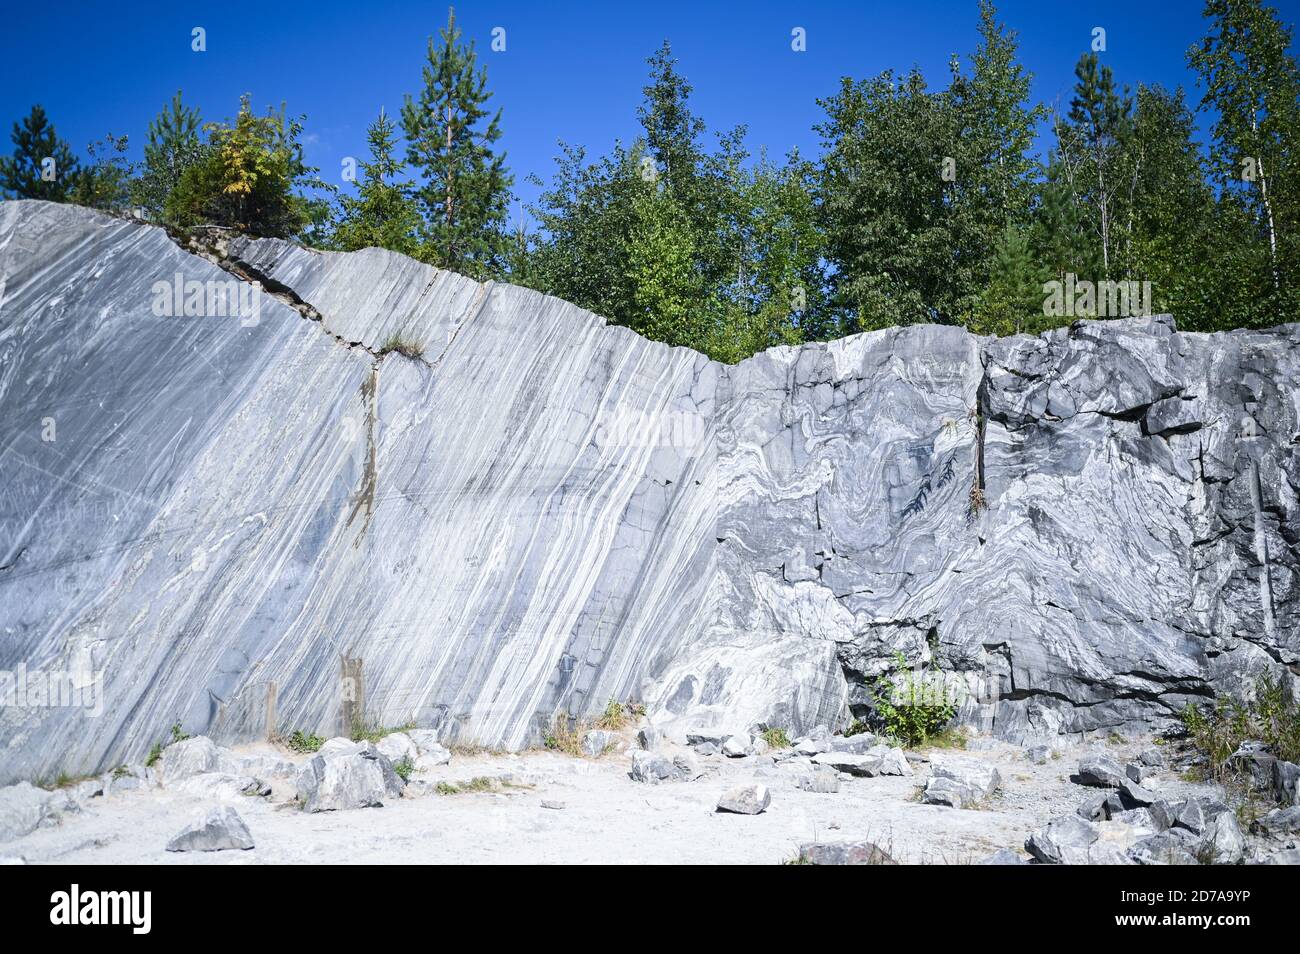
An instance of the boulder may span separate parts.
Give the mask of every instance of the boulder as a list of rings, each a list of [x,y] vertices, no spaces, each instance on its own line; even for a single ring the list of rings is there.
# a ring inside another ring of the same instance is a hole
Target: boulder
[[[723,743],[721,749],[722,754],[728,758],[743,758],[753,753],[753,741],[749,736],[731,735]]]
[[[1020,854],[1010,849],[1005,848],[1001,848],[978,863],[981,865],[1021,865],[1028,864],[1027,860]]]
[[[318,754],[312,758],[299,773],[297,784],[304,811],[311,813],[382,806],[389,794],[380,760],[355,752],[349,755],[336,755],[328,759]]]
[[[617,736],[612,732],[604,730],[589,730],[582,735],[581,748],[586,756],[594,758],[599,757],[616,744]]]
[[[1279,760],[1274,761],[1272,768],[1272,786],[1274,797],[1284,805],[1300,805],[1300,764]]]
[[[378,752],[388,758],[390,762],[396,763],[408,758],[413,764],[420,754],[420,749],[406,732],[394,732],[382,737],[374,744]]]
[[[1077,774],[1070,779],[1079,785],[1110,788],[1118,788],[1129,780],[1123,768],[1113,759],[1105,755],[1092,755],[1085,758],[1080,762]]]
[[[161,784],[168,786],[195,775],[222,771],[225,767],[222,750],[206,736],[197,736],[174,743],[163,749],[158,765],[158,774]]]
[[[1131,762],[1125,765],[1125,773],[1129,780],[1136,784],[1141,784],[1150,774],[1148,767],[1139,762]]]
[[[797,784],[800,789],[813,793],[824,794],[837,793],[840,789],[839,773],[833,768],[823,765],[814,765],[809,773],[800,777]]]
[[[984,765],[937,763],[932,764],[932,776],[927,782],[922,795],[922,803],[959,808],[973,808],[992,796],[1002,783],[997,769]]]
[[[44,824],[56,821],[57,817],[52,805],[52,793],[24,781],[0,788],[0,842],[10,841],[22,837]]]
[[[1276,808],[1254,821],[1252,825],[1252,830],[1259,833],[1276,837],[1296,834],[1300,834],[1300,806],[1290,806],[1283,808]]]
[[[822,751],[863,754],[880,744],[880,739],[872,733],[865,732],[849,736],[835,736],[830,738],[828,746]]]
[[[1247,848],[1245,837],[1233,812],[1222,812],[1208,825],[1201,839],[1197,854],[1205,863],[1216,864],[1237,864],[1245,859]]]
[[[166,851],[176,852],[235,850],[250,850],[255,845],[247,827],[236,811],[231,806],[220,806],[208,809],[199,815],[167,843]]]
[[[876,764],[872,774],[879,776],[900,776],[907,777],[913,774],[907,756],[902,749],[879,744],[867,750],[866,754],[876,759]]]
[[[1204,831],[1206,823],[1205,815],[1200,801],[1194,798],[1189,798],[1173,807],[1172,825],[1198,835]]]
[[[172,785],[171,789],[200,797],[224,800],[233,800],[245,797],[255,797],[269,795],[272,789],[260,780],[251,776],[234,775],[222,772],[210,772],[191,776]]]
[[[1101,793],[1090,796],[1080,803],[1076,811],[1078,815],[1086,820],[1093,822],[1104,821],[1107,817],[1107,806],[1110,798],[1108,794]]]
[[[1025,756],[1027,760],[1034,764],[1043,765],[1051,761],[1053,756],[1053,749],[1048,745],[1040,744],[1029,747],[1025,751]]]
[[[801,863],[817,865],[898,865],[888,852],[869,841],[857,842],[817,843],[804,844],[800,847],[799,858]]]
[[[1043,829],[1032,834],[1025,844],[1025,850],[1042,864],[1087,863],[1087,850],[1101,837],[1098,825],[1087,821],[1076,815],[1066,815],[1053,820]]]
[[[763,784],[752,784],[734,788],[723,794],[719,799],[716,806],[718,812],[753,815],[765,812],[771,801],[769,789]]]
[[[1196,855],[1197,841],[1195,836],[1181,829],[1172,829],[1140,839],[1128,852],[1129,857],[1139,865],[1199,865]]]
[[[717,745],[712,742],[702,742],[693,746],[693,750],[697,754],[704,757],[709,757],[717,754],[719,750]]]
[[[1125,809],[1141,808],[1149,806],[1158,800],[1158,796],[1135,782],[1127,779],[1119,786],[1118,793],[1121,803]]]
[[[629,774],[633,780],[650,784],[655,784],[666,781],[676,781],[683,778],[684,773],[674,761],[658,754],[642,751],[633,751],[632,756],[632,766]]]
[[[647,726],[639,729],[636,734],[636,742],[643,750],[652,751],[658,747],[662,740],[663,736],[661,731],[656,728]]]
[[[439,747],[424,750],[416,758],[414,764],[414,771],[418,773],[428,772],[437,767],[451,763],[451,754],[449,750]]]
[[[327,760],[340,756],[355,754],[362,744],[345,737],[335,737],[324,742],[315,754]]]
[[[386,793],[391,799],[400,798],[406,783],[396,771],[391,760],[380,751],[376,743],[367,741],[359,744],[355,754],[365,759],[375,762],[380,770]]]
[[[1228,768],[1247,780],[1253,789],[1262,790],[1271,788],[1273,780],[1273,765],[1277,760],[1264,743],[1257,741],[1248,741],[1242,743],[1238,748],[1226,761]]]

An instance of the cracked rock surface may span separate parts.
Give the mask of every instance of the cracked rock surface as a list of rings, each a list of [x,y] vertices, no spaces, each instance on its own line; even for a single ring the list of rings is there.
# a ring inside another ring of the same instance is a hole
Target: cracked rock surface
[[[0,782],[140,761],[175,723],[224,743],[264,735],[272,685],[277,728],[336,734],[343,699],[339,657],[364,660],[364,715],[378,724],[435,727],[443,738],[514,749],[535,743],[554,711],[594,716],[612,699],[641,699],[662,731],[727,736],[765,723],[798,735],[842,723],[867,701],[865,683],[905,661],[939,667],[962,681],[962,719],[1012,741],[1155,722],[1265,670],[1295,680],[1299,665],[1300,326],[1210,335],[1179,333],[1168,316],[1082,323],[1037,337],[982,339],[955,327],[913,326],[763,353],[732,367],[642,338],[572,305],[513,285],[477,283],[388,252],[319,253],[274,240],[230,239],[214,255],[191,255],[159,229],[68,206],[25,201],[0,203],[0,454],[0,671],[72,672],[101,685],[102,715],[51,705],[0,707]],[[182,279],[264,288],[258,319],[155,315],[156,284]]]

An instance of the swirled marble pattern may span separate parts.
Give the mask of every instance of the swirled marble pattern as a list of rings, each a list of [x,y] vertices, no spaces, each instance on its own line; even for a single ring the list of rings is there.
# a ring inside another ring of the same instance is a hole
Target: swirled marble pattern
[[[1300,330],[1180,335],[1167,317],[1084,323],[1036,338],[980,339],[954,327],[916,326],[767,352],[732,367],[642,338],[567,303],[510,285],[477,283],[387,252],[319,253],[274,240],[231,240],[212,261],[183,250],[160,229],[63,205],[0,203],[0,673],[62,673],[101,692],[101,712],[13,697],[0,710],[0,782],[137,760],[176,723],[228,742],[264,733],[273,686],[275,728],[336,732],[349,683],[340,679],[340,658],[362,659],[365,718],[387,726],[414,721],[463,740],[514,748],[534,743],[553,714],[592,715],[612,699],[641,699],[668,732],[769,723],[797,732],[846,720],[899,655],[966,679],[963,717],[1008,738],[1103,729],[1168,715],[1188,700],[1248,685],[1252,673],[1298,671]],[[257,318],[159,316],[157,282],[185,281],[264,287]]]

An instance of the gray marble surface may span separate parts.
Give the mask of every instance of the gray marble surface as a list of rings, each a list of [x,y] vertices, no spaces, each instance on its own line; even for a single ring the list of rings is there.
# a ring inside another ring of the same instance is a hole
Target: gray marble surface
[[[340,657],[361,658],[367,721],[436,727],[444,737],[512,748],[533,744],[555,711],[589,716],[613,698],[642,700],[667,732],[843,724],[897,657],[951,674],[966,720],[1010,739],[1128,727],[1219,691],[1242,691],[1264,670],[1296,678],[1300,528],[1300,328],[1212,335],[1178,333],[1168,317],[1079,324],[1036,338],[979,339],[958,328],[919,325],[764,353],[733,367],[639,337],[573,305],[507,284],[479,284],[387,252],[317,253],[272,240],[222,242],[220,257],[190,255],[157,228],[39,201],[0,203],[0,671],[65,674],[84,690],[80,704],[0,707],[0,780],[93,770],[140,758],[177,723],[225,742],[264,735],[272,686],[276,728],[337,732],[344,699]],[[156,283],[182,280],[265,287],[256,317],[158,316]]]

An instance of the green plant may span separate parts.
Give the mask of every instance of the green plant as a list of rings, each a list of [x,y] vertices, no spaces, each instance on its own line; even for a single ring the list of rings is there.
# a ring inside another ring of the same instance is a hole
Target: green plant
[[[767,728],[761,733],[761,737],[772,749],[782,749],[791,747],[791,741],[785,729],[781,728]]]
[[[1265,673],[1257,682],[1253,701],[1219,697],[1213,703],[1200,706],[1188,704],[1181,714],[1181,720],[1192,747],[1206,759],[1205,775],[1224,782],[1234,773],[1228,759],[1247,741],[1261,741],[1273,755],[1286,761],[1300,761],[1300,704],[1289,698],[1284,684]]]
[[[153,745],[145,762],[146,767],[152,767],[160,760],[163,749],[162,742],[158,742]]]
[[[612,731],[618,731],[624,728],[628,723],[630,714],[624,705],[612,698],[608,702],[604,712],[595,724],[597,728]]]
[[[924,675],[910,670],[902,653],[895,653],[895,664],[903,674],[901,681],[890,681],[888,691],[874,695],[875,708],[884,726],[887,735],[903,745],[913,747],[923,744],[950,721],[956,713],[956,701],[945,683],[933,684],[924,679]]]
[[[118,780],[130,776],[130,770],[125,764],[117,766],[113,771],[112,776],[113,780]]]
[[[387,727],[380,725],[368,724],[359,720],[353,724],[351,736],[353,741],[361,742],[363,741],[376,742],[385,736],[398,732],[407,731],[416,727],[412,721],[399,726]]]
[[[310,754],[318,751],[326,740],[321,737],[311,733],[305,733],[300,730],[294,730],[285,742],[286,746],[291,750],[295,752]]]
[[[192,737],[182,729],[181,723],[177,722],[172,725],[171,731],[172,743],[176,743],[187,740]]]
[[[848,737],[869,732],[871,727],[866,720],[855,718],[845,731],[845,736]]]
[[[405,755],[393,764],[394,771],[404,782],[408,782],[414,769],[414,762],[409,755]]]
[[[582,732],[580,726],[561,713],[557,713],[554,717],[551,725],[544,735],[544,744],[547,749],[558,751],[574,756],[579,756],[583,755],[581,743]]]

